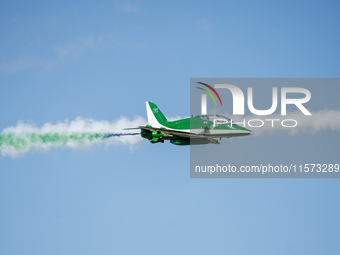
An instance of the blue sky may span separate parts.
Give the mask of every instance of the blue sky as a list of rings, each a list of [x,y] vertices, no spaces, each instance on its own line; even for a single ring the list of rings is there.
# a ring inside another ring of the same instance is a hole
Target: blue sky
[[[71,120],[79,116],[103,120],[114,120],[120,117],[146,116],[145,101],[153,100],[167,116],[188,116],[190,108],[189,84],[192,77],[339,77],[339,4],[334,1],[150,1],[63,1],[56,2],[35,1],[2,2],[0,10],[0,106],[2,110],[0,130],[22,121],[33,122],[40,126],[47,122]],[[262,254],[338,254],[339,246],[337,239],[340,223],[337,213],[339,209],[339,181],[335,179],[189,179],[189,147],[177,147],[167,143],[152,145],[146,142],[132,150],[128,147],[108,146],[96,147],[83,150],[56,149],[46,153],[29,153],[20,158],[0,157],[0,254]],[[331,150],[320,156],[321,161],[335,160],[339,134],[333,131],[326,131],[315,136],[309,134],[289,136],[250,138],[250,149],[259,141],[268,144],[288,140],[292,144],[316,140],[316,147],[326,138],[331,142]],[[248,144],[243,138],[240,143],[233,142],[232,147],[239,151]],[[327,107],[338,110],[339,104],[330,101],[330,105],[319,105],[320,109]],[[314,149],[310,146],[305,146],[307,154]]]

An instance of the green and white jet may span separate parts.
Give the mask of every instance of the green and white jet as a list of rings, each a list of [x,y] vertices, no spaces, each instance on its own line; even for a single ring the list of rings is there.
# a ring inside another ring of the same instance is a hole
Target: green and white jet
[[[141,126],[137,127],[141,130],[141,137],[148,139],[152,143],[164,143],[165,140],[169,140],[171,144],[180,145],[207,144],[219,144],[219,142],[216,138],[226,138],[244,136],[251,134],[251,130],[239,126],[235,124],[227,117],[220,115],[203,115],[172,121],[168,121],[161,111],[153,102],[147,101],[146,105],[148,124],[145,126]]]

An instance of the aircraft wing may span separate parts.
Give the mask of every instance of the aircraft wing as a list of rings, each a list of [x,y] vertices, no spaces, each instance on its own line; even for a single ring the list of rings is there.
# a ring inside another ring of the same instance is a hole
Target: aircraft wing
[[[177,135],[175,136],[185,137],[189,138],[194,136],[196,135],[195,133],[185,132],[174,130],[159,128],[149,127],[143,126],[139,126],[140,129],[143,129],[153,131],[158,131],[163,133],[166,134]]]
[[[149,126],[140,126],[137,128],[125,128],[124,130],[140,129],[143,130],[156,131],[162,133],[167,136],[172,135],[170,136],[174,136],[174,139],[183,138],[187,139],[191,139],[189,143],[198,144],[209,144],[207,143],[216,144],[220,144],[219,141],[210,137],[207,137],[207,135],[203,133],[198,134],[189,132],[185,132],[177,130],[161,128],[157,128]],[[153,141],[154,143],[159,141],[157,140],[160,138],[155,138],[151,139],[150,137],[151,142]],[[164,141],[165,140],[161,141],[164,142]],[[184,140],[187,141],[189,140]]]
[[[191,138],[204,138],[208,139],[211,143],[218,144],[220,143],[215,139],[211,138],[209,138],[203,133],[198,134],[189,132],[186,132],[175,130],[161,128],[157,128],[144,126],[140,126],[137,128],[153,131],[158,131],[168,135],[168,134],[173,135],[180,137]]]

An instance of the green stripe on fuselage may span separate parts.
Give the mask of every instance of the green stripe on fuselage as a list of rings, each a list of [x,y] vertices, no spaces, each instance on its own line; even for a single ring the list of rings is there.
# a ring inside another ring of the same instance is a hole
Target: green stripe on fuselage
[[[184,130],[182,131],[189,130],[200,129],[205,130],[203,129],[208,128],[211,130],[225,130],[223,131],[230,130],[236,131],[238,130],[242,132],[242,131],[246,131],[250,132],[251,131],[243,127],[241,127],[235,124],[231,127],[227,124],[216,124],[215,127],[213,121],[203,119],[199,116],[195,116],[197,117],[188,118],[170,122],[163,124],[165,127],[178,130]],[[214,136],[218,135],[219,134],[214,134]],[[222,133],[221,133],[221,135],[226,135]],[[241,133],[237,133],[238,136]]]

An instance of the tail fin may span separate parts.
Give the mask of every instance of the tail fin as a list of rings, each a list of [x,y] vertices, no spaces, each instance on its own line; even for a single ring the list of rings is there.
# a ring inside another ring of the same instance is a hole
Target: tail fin
[[[152,126],[153,127],[159,128],[160,127],[167,122],[167,121],[166,117],[165,117],[157,106],[157,105],[150,101],[147,101],[146,104],[147,116],[148,120],[148,124]]]

